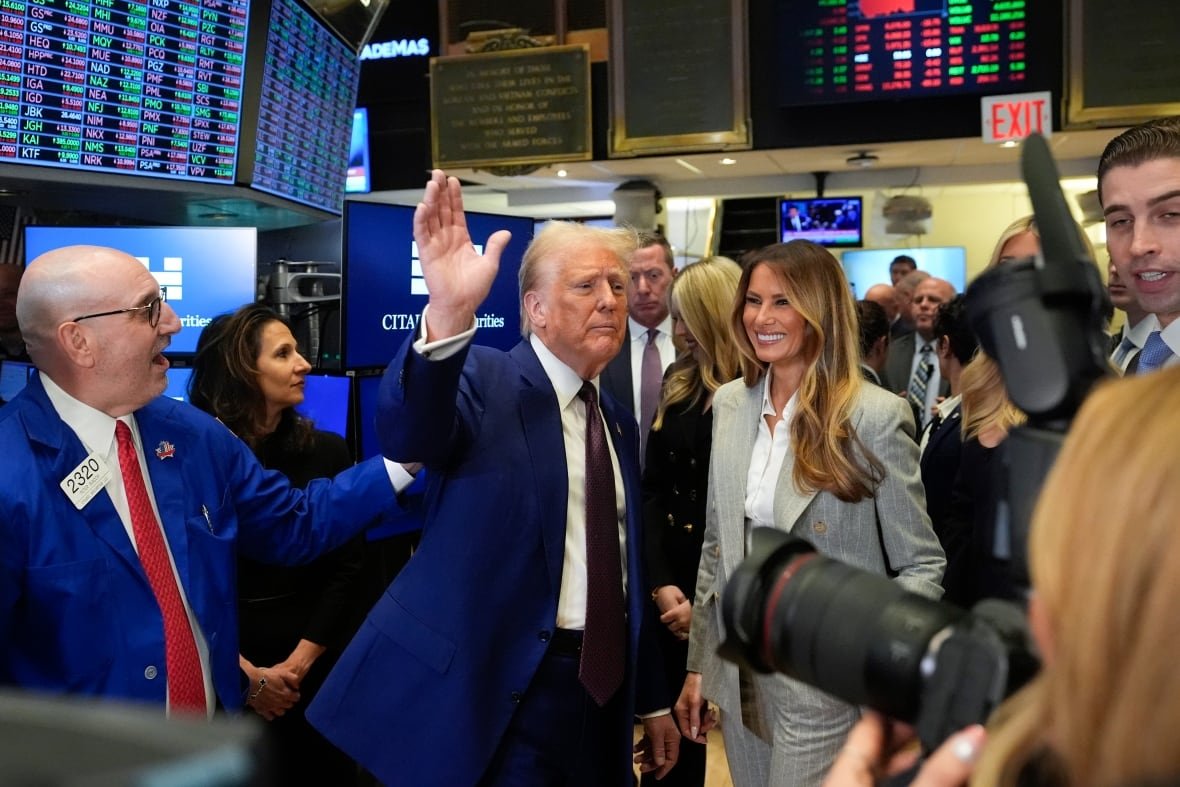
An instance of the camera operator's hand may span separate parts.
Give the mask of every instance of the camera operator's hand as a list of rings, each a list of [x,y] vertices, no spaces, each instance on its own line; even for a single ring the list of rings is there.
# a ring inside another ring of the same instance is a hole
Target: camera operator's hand
[[[717,716],[715,711],[708,708],[708,703],[701,697],[701,674],[697,672],[688,672],[682,691],[674,707],[674,714],[681,734],[689,740],[699,743],[706,743],[706,733],[717,725]]]
[[[822,787],[858,787],[875,785],[882,779],[902,773],[913,767],[920,755],[913,728],[899,722],[891,722],[874,711],[866,711],[863,717],[853,728],[824,782]],[[985,739],[985,731],[981,725],[972,725],[951,736],[923,763],[910,787],[960,787],[966,784]]]
[[[660,614],[660,622],[667,626],[670,632],[680,639],[687,639],[689,635],[692,615],[692,605],[680,588],[674,585],[663,585],[655,592],[655,602]]]

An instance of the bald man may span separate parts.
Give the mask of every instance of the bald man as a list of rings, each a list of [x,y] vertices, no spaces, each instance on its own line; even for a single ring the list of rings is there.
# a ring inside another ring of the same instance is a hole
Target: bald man
[[[912,331],[914,326],[907,319],[903,318],[900,300],[901,295],[893,286],[886,284],[875,284],[866,291],[864,299],[879,304],[885,311],[889,326],[889,335],[894,338]]]
[[[939,371],[934,323],[939,307],[954,297],[955,289],[948,281],[934,277],[926,277],[919,282],[914,291],[911,308],[916,331],[896,339],[891,345],[886,366],[886,377],[891,388],[910,399],[919,418],[918,433],[931,420],[934,407],[940,397],[947,395],[950,387]]]
[[[246,445],[216,420],[188,405],[163,396],[169,362],[162,354],[181,325],[152,274],[134,257],[106,247],[76,246],[52,250],[32,262],[21,281],[16,308],[19,324],[38,374],[0,414],[0,683],[42,692],[78,694],[152,703],[169,715],[211,716],[215,709],[240,710],[248,693],[290,690],[291,676],[274,671],[263,685],[248,685],[238,667],[235,565],[239,554],[264,562],[293,564],[307,561],[343,542],[395,505],[394,484],[409,484],[408,474],[377,459],[348,470],[333,480],[313,480],[305,492],[292,488],[281,474],[264,470]]]

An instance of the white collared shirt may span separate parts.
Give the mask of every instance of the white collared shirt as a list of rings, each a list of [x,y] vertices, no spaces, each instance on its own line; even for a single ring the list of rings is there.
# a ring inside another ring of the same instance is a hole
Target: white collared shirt
[[[637,420],[641,411],[642,375],[643,354],[648,340],[648,329],[629,317],[630,344],[629,348],[632,374],[633,412]],[[676,351],[672,336],[672,318],[668,316],[655,328],[658,332],[655,341],[660,357],[662,374],[675,359]]]
[[[1161,331],[1161,337],[1172,352],[1172,355],[1168,357],[1160,368],[1169,368],[1180,363],[1180,317],[1162,329],[1157,328]]]
[[[1120,343],[1114,350],[1110,357],[1111,362],[1124,373],[1135,353],[1141,351],[1150,333],[1160,329],[1157,316],[1149,313],[1134,326],[1124,323],[1120,336]],[[1128,338],[1132,347],[1126,347]]]
[[[44,372],[39,372],[40,378],[52,406],[65,423],[78,437],[87,451],[100,457],[112,471],[111,476],[104,488],[108,494],[132,545],[138,552],[120,466],[115,431],[116,419],[76,399],[62,389]],[[195,638],[202,671],[208,713],[211,718],[215,706],[216,694],[213,688],[208,646],[201,628],[188,601],[185,587],[178,574],[165,528],[161,527],[162,535],[168,550],[173,573]],[[145,458],[140,434],[134,415],[120,417],[130,430],[144,481],[157,523],[161,520]],[[163,673],[163,664],[154,666]]]
[[[775,491],[782,475],[784,462],[790,447],[790,428],[797,402],[798,392],[794,393],[784,406],[781,419],[776,425],[772,435],[765,416],[777,415],[769,395],[770,373],[763,377],[762,403],[757,432],[747,474],[745,508],[745,515],[749,527],[775,527],[774,508]]]

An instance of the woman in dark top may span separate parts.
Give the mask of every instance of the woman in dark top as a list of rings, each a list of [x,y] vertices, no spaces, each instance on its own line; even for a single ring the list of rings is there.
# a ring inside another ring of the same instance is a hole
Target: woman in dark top
[[[362,542],[359,538],[307,565],[294,567],[271,566],[240,558],[238,566],[240,665],[249,682],[247,704],[267,720],[277,784],[354,785],[357,772],[355,764],[304,721],[303,712],[342,649],[363,619]],[[217,417],[248,444],[265,467],[280,471],[301,488],[314,478],[331,477],[353,463],[345,441],[336,434],[320,431],[293,409],[303,402],[305,377],[311,366],[299,353],[288,325],[274,312],[261,304],[252,304],[211,321],[200,337],[189,389],[191,403]]]
[[[681,352],[665,377],[660,405],[647,444],[643,485],[647,569],[652,596],[664,626],[661,635],[668,685],[674,688],[684,683],[692,598],[695,588],[704,527],[712,423],[711,396],[720,385],[739,376],[738,351],[731,338],[728,321],[740,276],[740,266],[726,257],[711,257],[689,265],[674,279],[670,300],[675,332]],[[658,785],[700,786],[705,782],[705,745],[683,740],[678,764]],[[645,776],[644,783],[654,782]]]

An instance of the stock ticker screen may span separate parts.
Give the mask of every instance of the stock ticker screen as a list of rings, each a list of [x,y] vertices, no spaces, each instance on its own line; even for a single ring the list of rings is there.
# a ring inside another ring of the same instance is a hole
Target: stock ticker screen
[[[27,164],[233,184],[239,139],[248,7],[247,0],[0,0],[0,163]]]
[[[783,70],[781,105],[788,106],[960,94],[1019,92],[1026,75],[1026,0],[784,0],[779,1],[778,12]]]
[[[360,67],[358,55],[322,25],[317,18],[293,0],[274,0],[269,25],[259,109],[252,187],[340,215],[342,209]]]

